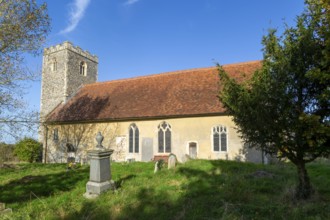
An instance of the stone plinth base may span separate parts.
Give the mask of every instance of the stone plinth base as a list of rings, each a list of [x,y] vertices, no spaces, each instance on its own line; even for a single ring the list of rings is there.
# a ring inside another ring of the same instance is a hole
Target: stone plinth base
[[[87,152],[90,159],[90,176],[89,180],[86,185],[86,193],[83,195],[87,198],[94,198],[98,196],[102,193],[114,187],[114,184],[111,183],[110,155],[113,153],[113,150],[92,150]]]
[[[86,194],[85,192],[84,197],[89,198],[94,198],[98,197],[101,193],[113,188],[114,187],[112,181],[107,181],[100,183],[89,181],[86,185]]]

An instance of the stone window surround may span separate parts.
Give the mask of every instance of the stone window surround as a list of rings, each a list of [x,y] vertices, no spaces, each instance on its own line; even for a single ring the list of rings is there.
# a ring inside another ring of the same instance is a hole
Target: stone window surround
[[[212,152],[219,153],[227,153],[228,151],[228,128],[226,126],[222,125],[216,125],[211,128],[211,144],[212,142],[211,149],[212,147]],[[215,150],[214,141],[214,136],[215,134],[219,134],[219,150]],[[224,134],[225,134],[226,141],[225,146],[226,150],[221,150],[221,135]],[[215,131],[218,129],[220,131]]]
[[[171,153],[172,143],[172,130],[171,126],[168,122],[164,121],[158,125],[158,153]],[[161,130],[162,131],[163,139],[162,138],[163,143],[162,150],[160,148],[160,138],[159,134]],[[169,136],[166,136],[166,132],[169,132]],[[167,138],[171,139],[170,140],[169,143],[168,142]],[[167,145],[168,143],[169,145],[168,147]]]
[[[128,152],[131,153],[139,153],[140,149],[140,143],[139,145],[140,137],[139,139],[140,134],[139,130],[136,124],[135,123],[131,123],[128,130]],[[132,137],[130,132],[130,131],[132,131]]]
[[[79,74],[85,76],[87,76],[87,63],[83,61],[81,61],[79,65]]]
[[[57,62],[56,58],[53,58],[52,62],[51,63],[51,71],[54,71],[52,72],[57,71]]]

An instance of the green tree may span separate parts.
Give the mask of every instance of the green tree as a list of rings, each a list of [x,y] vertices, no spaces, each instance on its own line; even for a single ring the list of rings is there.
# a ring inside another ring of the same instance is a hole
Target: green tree
[[[24,58],[26,54],[38,55],[41,51],[41,47],[50,29],[50,20],[47,13],[46,4],[38,5],[35,0],[0,0],[0,124],[0,138],[7,132],[12,135],[16,136],[18,130],[25,126],[31,126],[31,121],[36,121],[37,114],[31,114],[23,113],[25,106],[21,98],[24,90],[23,83],[27,80],[35,79],[37,74],[28,69],[24,63]]]
[[[38,161],[42,152],[42,144],[32,138],[29,138],[25,137],[25,138],[16,143],[14,151],[15,155],[22,161],[26,161],[31,163],[34,162]]]
[[[295,27],[287,27],[281,36],[276,36],[276,30],[270,30],[267,36],[262,39],[264,56],[262,68],[254,73],[250,80],[240,83],[229,77],[219,64],[219,69],[222,86],[219,97],[236,124],[243,140],[250,146],[288,159],[297,167],[298,179],[296,194],[296,199],[308,199],[313,191],[305,165],[319,157],[329,155],[330,151],[330,72],[329,13],[329,0],[308,0],[306,4],[306,9],[297,19]]]

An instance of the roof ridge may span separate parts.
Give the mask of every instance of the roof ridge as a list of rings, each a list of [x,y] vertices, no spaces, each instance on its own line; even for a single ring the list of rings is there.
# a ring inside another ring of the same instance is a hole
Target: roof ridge
[[[112,83],[117,82],[135,80],[149,78],[162,76],[169,75],[181,74],[182,73],[200,70],[208,70],[215,69],[218,67],[216,66],[211,66],[213,67],[208,67],[194,68],[186,69],[182,70],[170,71],[160,73],[152,74],[141,76],[135,76],[133,77],[120,79],[110,80],[102,82],[97,82],[89,84],[84,85],[84,87],[92,86],[96,85]],[[224,67],[239,66],[248,64],[262,62],[259,60],[256,60],[254,61],[239,62],[237,63],[221,65]]]
[[[116,82],[127,81],[141,79],[156,77],[168,75],[173,75],[181,73],[188,72],[196,70],[204,70],[213,69],[217,67],[215,66],[213,67],[195,68],[187,69],[183,70],[171,71],[159,73],[146,75],[142,76],[136,76],[128,78],[124,78],[120,79],[110,80],[102,82],[97,82],[89,84],[84,85],[86,86],[92,86],[96,84],[98,85],[103,84],[111,83]]]
[[[234,63],[230,64],[226,64],[222,65],[223,67],[238,66],[249,64],[257,63],[261,63],[263,61],[259,60],[255,60],[253,61],[249,61]]]

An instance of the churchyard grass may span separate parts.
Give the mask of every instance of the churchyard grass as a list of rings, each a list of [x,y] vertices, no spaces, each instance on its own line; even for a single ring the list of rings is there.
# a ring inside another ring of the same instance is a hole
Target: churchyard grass
[[[296,168],[290,164],[265,165],[219,160],[212,161],[202,160],[193,160],[184,164],[180,164],[174,169],[169,170],[165,168],[154,174],[154,164],[138,162],[130,163],[112,163],[112,178],[116,184],[116,190],[106,192],[96,199],[90,200],[83,197],[89,173],[89,166],[78,166],[68,172],[65,164],[18,164],[11,167],[0,169],[0,201],[13,210],[12,214],[0,217],[4,219],[330,219],[330,164],[326,162],[312,163],[307,167],[316,192],[310,200],[302,202],[293,200],[293,192],[296,179]]]

